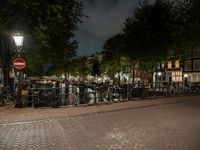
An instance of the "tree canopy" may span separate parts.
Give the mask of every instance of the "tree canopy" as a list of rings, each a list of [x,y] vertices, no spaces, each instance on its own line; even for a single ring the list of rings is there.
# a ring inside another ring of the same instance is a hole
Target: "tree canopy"
[[[175,38],[172,34],[175,28],[174,22],[175,24],[175,18],[176,12],[174,3],[167,0],[157,0],[153,3],[149,3],[148,0],[143,1],[139,3],[138,8],[134,11],[133,16],[127,18],[122,29],[121,33],[109,38],[106,42],[104,46],[105,53],[107,58],[112,59],[111,55],[115,57],[116,52],[117,48],[119,53],[121,57],[122,55],[132,61],[133,65],[139,63],[142,68],[145,69],[153,68],[157,63],[162,61],[166,59],[168,55],[169,48]]]
[[[200,46],[200,2],[197,0],[183,0],[185,1],[180,1],[176,6],[177,10],[175,20],[175,30],[173,33],[174,39],[175,39],[172,46],[175,51],[177,55],[182,55],[180,56],[186,57],[183,55],[189,53],[192,51],[197,48],[197,50]]]
[[[166,54],[168,49],[168,47],[172,39],[171,33],[173,32],[174,14],[172,3],[166,0],[156,0],[155,3],[151,4],[147,1],[145,1],[139,5],[139,6],[134,13],[134,15],[126,20],[124,24],[125,25],[123,29],[122,28],[127,44],[127,48],[129,55],[134,55],[137,57],[133,57],[142,62],[158,62],[165,58],[166,58]]]
[[[125,39],[123,34],[119,33],[109,38],[105,43],[103,47],[104,51],[104,55],[103,60],[101,63],[101,70],[109,74],[113,74],[113,73],[118,71],[120,68],[121,57],[124,57],[122,56],[127,54],[124,52],[126,48],[126,44],[124,40]]]
[[[146,70],[156,68],[157,64],[167,60],[171,56],[181,57],[183,59],[194,50],[199,49],[200,45],[200,2],[197,0],[179,0],[175,1],[165,0],[155,0],[155,2],[151,3],[147,0],[142,1],[144,2],[139,2],[139,7],[134,11],[133,16],[127,18],[120,34],[109,38],[106,42],[104,46],[105,53],[109,59],[110,54],[114,54],[117,48],[121,49],[120,54],[122,54],[129,58],[132,62],[133,66],[135,64],[139,64],[141,69]]]
[[[56,69],[64,69],[66,63],[76,54],[77,42],[73,40],[74,32],[77,28],[78,23],[82,22],[80,18],[84,17],[83,12],[83,7],[82,3],[74,0],[66,0],[68,1],[58,0],[54,1],[50,0],[42,1],[44,0],[31,0],[27,1],[21,0],[2,0],[0,7],[0,16],[1,14],[0,23],[0,36],[2,37],[6,35],[8,37],[16,31],[22,33],[25,37],[25,42],[24,49],[28,51],[27,54],[25,54],[28,65],[28,69],[32,70],[32,73],[36,73],[37,69],[41,73],[43,63],[44,64],[51,64],[52,71]],[[2,45],[6,43],[1,43]]]

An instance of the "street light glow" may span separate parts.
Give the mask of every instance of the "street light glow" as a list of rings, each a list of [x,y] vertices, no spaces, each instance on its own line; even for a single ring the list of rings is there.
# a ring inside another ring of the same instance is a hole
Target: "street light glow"
[[[23,41],[24,37],[21,35],[19,34],[21,33],[16,33],[13,37],[14,41],[16,46],[19,47],[23,46]]]
[[[162,73],[160,72],[158,72],[158,76],[161,76]]]
[[[184,77],[187,78],[188,78],[188,74],[184,74]]]

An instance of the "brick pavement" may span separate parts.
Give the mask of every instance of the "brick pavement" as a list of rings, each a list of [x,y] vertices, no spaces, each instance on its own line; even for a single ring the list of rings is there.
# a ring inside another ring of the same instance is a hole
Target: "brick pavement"
[[[176,97],[171,97],[169,98],[148,99],[139,100],[129,101],[118,103],[114,103],[110,105],[104,104],[97,105],[91,106],[83,106],[85,105],[78,107],[69,107],[53,108],[49,107],[33,108],[27,108],[29,107],[23,108],[13,108],[12,106],[4,107],[0,107],[0,124],[15,123],[31,121],[43,120],[44,119],[54,118],[66,116],[71,116],[84,114],[91,113],[95,113],[103,111],[109,111],[121,109],[125,109],[135,107],[146,106],[172,102],[177,101],[182,101],[182,99],[176,99]]]
[[[37,109],[29,108],[16,109],[10,108],[1,108],[0,113],[1,126],[0,127],[0,150],[15,150],[36,149],[47,150],[45,149],[68,150],[158,150],[198,150],[200,146],[200,134],[199,130],[200,124],[200,104],[199,97],[184,97],[180,98],[160,99],[152,100],[134,101],[109,105],[100,105],[89,107],[63,108],[58,109],[46,108],[45,109],[41,108]]]

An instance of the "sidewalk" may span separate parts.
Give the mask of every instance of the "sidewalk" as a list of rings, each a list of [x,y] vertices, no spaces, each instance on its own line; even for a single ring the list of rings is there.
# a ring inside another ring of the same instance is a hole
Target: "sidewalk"
[[[11,107],[0,107],[0,125],[19,124],[23,124],[24,122],[39,121],[56,118],[63,117],[68,117],[80,115],[98,114],[99,113],[114,111],[126,109],[132,109],[150,106],[155,106],[164,104],[168,104],[176,102],[182,102],[189,101],[193,99],[193,96],[186,96],[182,97],[174,97],[164,98],[148,99],[144,99],[135,101],[129,101],[109,104],[109,105],[105,104],[90,106],[69,107],[53,108],[49,107],[35,108],[14,108],[10,106]],[[199,97],[200,99],[200,96],[196,96],[194,97]]]

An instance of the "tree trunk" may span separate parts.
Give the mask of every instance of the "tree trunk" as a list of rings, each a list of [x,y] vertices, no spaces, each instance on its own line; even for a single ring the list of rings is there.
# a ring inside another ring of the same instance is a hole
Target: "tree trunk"
[[[135,63],[133,63],[132,72],[132,85],[134,85],[135,73]]]
[[[154,66],[152,64],[151,71],[151,75],[150,82],[152,85],[153,87],[153,80],[154,76],[153,78],[154,74]]]
[[[10,85],[11,80],[10,79],[9,75],[10,71],[10,63],[11,59],[10,48],[10,43],[9,36],[4,34],[1,34],[0,37],[0,41],[1,39],[0,44],[1,55],[2,67],[3,75],[4,79],[3,84],[5,86]]]

